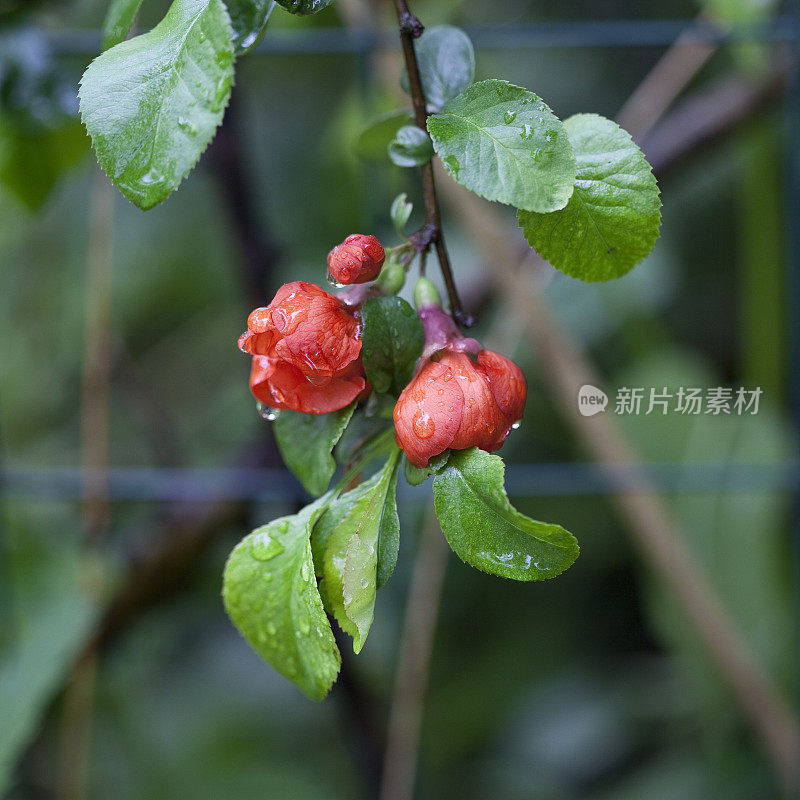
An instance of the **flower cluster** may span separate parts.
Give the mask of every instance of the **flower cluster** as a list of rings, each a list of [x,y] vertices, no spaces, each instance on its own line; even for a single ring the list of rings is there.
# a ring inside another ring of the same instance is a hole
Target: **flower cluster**
[[[432,458],[450,449],[464,449],[475,446],[490,452],[499,448],[524,411],[527,384],[521,371],[510,359],[483,348],[476,340],[463,337],[451,317],[442,310],[431,284],[422,279],[431,289],[416,306],[425,331],[425,346],[413,378],[400,394],[393,412],[396,441],[413,465],[424,468]],[[251,391],[260,402],[273,409],[287,409],[310,414],[324,414],[344,408],[358,398],[364,398],[370,390],[362,362],[360,304],[367,295],[359,286],[348,295],[336,296],[309,282],[295,281],[282,286],[268,306],[255,309],[248,318],[247,331],[239,338],[239,349],[253,356],[250,380]],[[332,250],[328,257],[328,271],[338,283],[363,283],[377,279],[384,260],[384,250],[375,237],[354,234]]]

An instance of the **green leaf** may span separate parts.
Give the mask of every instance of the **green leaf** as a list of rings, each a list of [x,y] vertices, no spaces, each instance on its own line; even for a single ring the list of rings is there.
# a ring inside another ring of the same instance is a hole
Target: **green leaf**
[[[542,257],[567,275],[587,281],[605,281],[622,276],[649,254],[658,238],[661,218],[658,186],[646,158],[628,134],[614,122],[595,114],[578,114],[565,121],[564,127],[574,150],[577,164],[577,178],[573,195],[565,209],[548,214],[518,211],[518,220],[526,239]]]
[[[83,75],[80,92],[82,118],[91,138],[100,164],[123,194],[142,209],[149,209],[169,196],[178,186],[200,157],[221,121],[230,93],[233,76],[232,31],[227,11],[221,0],[175,0],[164,19],[150,32],[118,44],[95,59]]]
[[[269,18],[276,5],[276,0],[225,0],[233,31],[233,42],[236,54],[241,55],[253,48],[263,37]]]
[[[70,669],[91,635],[98,611],[98,600],[91,588],[96,581],[97,565],[86,559],[72,539],[48,541],[47,546],[36,545],[28,530],[19,545],[6,548],[7,541],[0,541],[0,557],[3,606],[3,628],[0,640],[0,720],[0,796],[5,797],[19,756],[30,743],[53,697],[63,685]]]
[[[356,152],[359,158],[367,162],[384,164],[386,162],[387,148],[394,139],[400,128],[413,122],[413,116],[408,110],[391,112],[378,118],[361,132],[356,143]]]
[[[549,212],[565,207],[572,193],[575,176],[575,162],[570,143],[561,123],[544,102],[532,92],[499,80],[488,80],[474,84],[445,105],[441,113],[428,118],[428,127],[435,150],[454,179],[478,195],[530,211]]]
[[[309,493],[315,497],[325,493],[336,468],[336,464],[331,452],[344,432],[352,416],[356,403],[352,404],[345,408],[328,414],[305,414],[289,410],[281,410],[274,422],[273,427],[278,446],[285,464],[298,478]]]
[[[124,41],[133,24],[143,0],[111,0],[103,25],[102,51],[104,51]]]
[[[400,193],[394,200],[390,209],[390,216],[394,227],[396,231],[401,237],[405,236],[405,228],[413,209],[413,204],[407,200],[407,193]]]
[[[299,15],[307,15],[314,14],[327,8],[334,0],[278,0],[278,3],[285,9],[291,13]]]
[[[277,519],[247,535],[232,552],[225,567],[223,597],[227,611],[234,623],[255,650],[279,672],[294,683],[311,699],[323,700],[339,672],[341,660],[316,584],[309,538],[314,524],[330,502],[331,496],[326,495],[294,515]]]
[[[376,590],[386,583],[395,568],[399,546],[399,522],[397,513],[395,492],[400,451],[396,449],[383,468],[368,480],[332,503],[315,530],[316,546],[324,548],[323,562],[324,590],[331,610],[344,631],[354,638],[354,650],[357,654],[363,646],[373,619]]]
[[[0,117],[0,184],[32,211],[41,207],[62,175],[84,158],[89,151],[89,140],[77,119],[68,119],[63,123],[51,129],[28,130],[18,129]]]
[[[474,81],[475,61],[473,46],[467,34],[462,29],[447,25],[427,29],[415,43],[415,49],[423,88],[425,95],[427,110],[432,113],[440,111],[444,104],[464,90]],[[407,72],[401,76],[401,84],[406,92],[410,94],[410,89]]]
[[[402,167],[411,167],[420,166],[430,161],[433,155],[433,148],[430,138],[427,133],[415,125],[406,125],[399,129],[394,139],[388,144],[388,153],[391,160],[395,165]]]
[[[446,466],[434,479],[433,488],[436,513],[450,546],[463,561],[483,571],[503,577],[523,581],[540,580],[556,576],[569,567],[578,556],[579,548],[575,538],[560,526],[532,520],[519,512],[509,503],[504,487],[504,465],[501,458],[474,448],[461,451],[453,451]]]
[[[409,381],[415,364],[421,353],[424,342],[424,333],[422,324],[415,310],[404,300],[396,296],[367,299],[362,308],[362,359],[367,377],[375,390],[380,393],[391,392],[399,394]]]
[[[433,471],[430,467],[420,468],[411,463],[407,458],[404,458],[404,474],[407,482],[412,486],[419,486],[427,480],[433,472]]]

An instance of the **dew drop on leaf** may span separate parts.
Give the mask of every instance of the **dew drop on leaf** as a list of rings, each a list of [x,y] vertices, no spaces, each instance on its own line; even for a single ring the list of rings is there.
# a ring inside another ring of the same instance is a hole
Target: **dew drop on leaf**
[[[516,116],[516,112],[510,110],[505,112],[504,117],[504,122],[507,124],[511,124],[515,120]]]
[[[256,559],[262,561],[268,561],[284,551],[284,546],[276,539],[271,536],[267,531],[254,534],[250,545],[252,556]]]

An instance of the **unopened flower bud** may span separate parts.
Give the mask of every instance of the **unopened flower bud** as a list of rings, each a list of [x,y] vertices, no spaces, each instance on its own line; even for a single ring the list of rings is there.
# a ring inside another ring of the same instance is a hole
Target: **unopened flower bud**
[[[328,255],[327,263],[329,273],[336,282],[342,285],[365,283],[377,279],[385,258],[384,249],[376,237],[372,235],[354,234],[347,237],[343,242],[332,249]]]

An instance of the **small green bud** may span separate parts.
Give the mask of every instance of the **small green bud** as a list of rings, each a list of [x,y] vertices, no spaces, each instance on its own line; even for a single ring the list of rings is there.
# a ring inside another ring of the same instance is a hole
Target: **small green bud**
[[[433,306],[441,306],[441,300],[440,295],[434,284],[428,279],[424,277],[419,277],[415,285],[414,292],[414,302],[417,309]]]
[[[383,291],[386,295],[394,295],[401,291],[405,283],[406,277],[406,270],[395,256],[390,255],[384,265],[380,274],[375,282]]]

